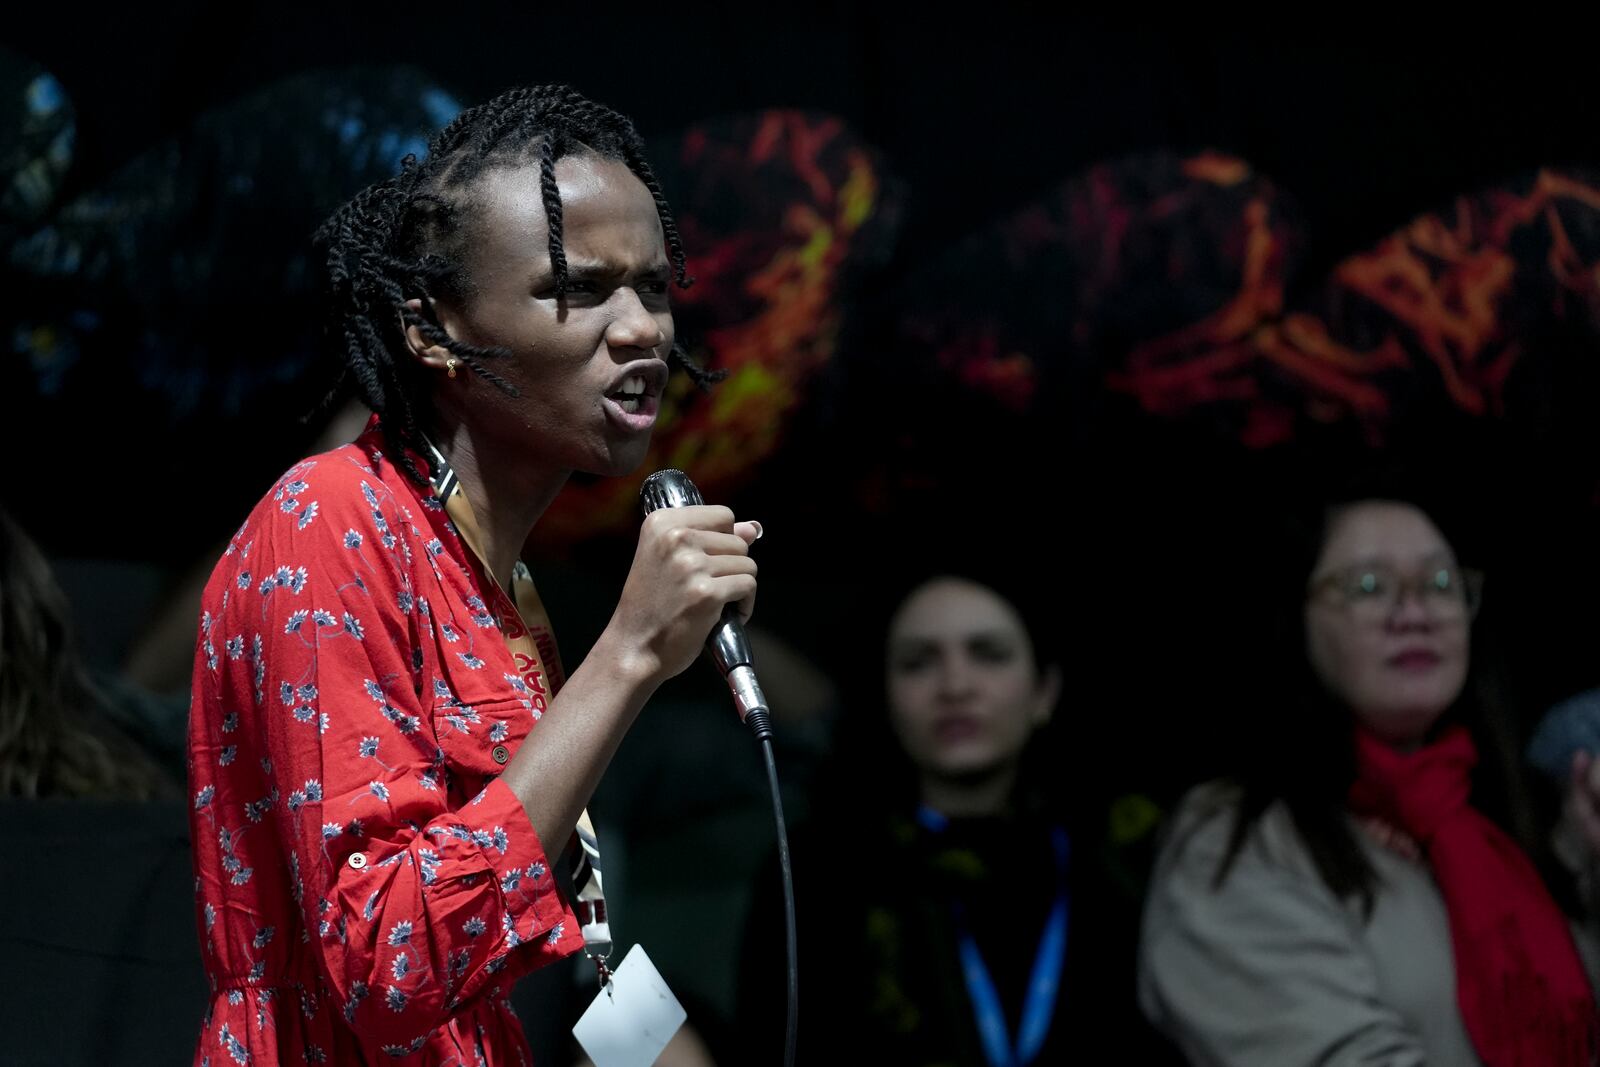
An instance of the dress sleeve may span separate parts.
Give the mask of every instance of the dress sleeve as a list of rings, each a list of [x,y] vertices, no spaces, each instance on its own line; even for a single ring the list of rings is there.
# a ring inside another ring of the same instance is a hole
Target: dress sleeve
[[[1355,917],[1326,887],[1309,864],[1284,863],[1253,834],[1219,888],[1214,883],[1232,825],[1231,811],[1196,817],[1191,802],[1162,851],[1144,914],[1140,951],[1140,1000],[1147,1017],[1180,1045],[1192,1064],[1224,1067],[1294,1067],[1311,1064],[1410,1067],[1426,1062],[1421,1039],[1381,997],[1375,965],[1359,941]]]
[[[320,468],[289,484],[292,505],[264,520],[226,587],[223,605],[202,619],[200,683],[208,688],[196,706],[217,709],[217,721],[200,732],[211,744],[191,752],[197,761],[257,760],[254,790],[221,795],[230,779],[220,776],[208,805],[215,814],[219,838],[198,863],[203,877],[250,879],[250,851],[264,846],[283,851],[290,903],[302,914],[310,951],[351,1027],[372,1043],[398,1051],[417,1042],[494,984],[581,948],[577,925],[555,884],[545,850],[513,791],[495,778],[466,802],[449,803],[449,769],[440,750],[421,677],[411,562],[437,544],[378,479],[341,472],[319,479]]]

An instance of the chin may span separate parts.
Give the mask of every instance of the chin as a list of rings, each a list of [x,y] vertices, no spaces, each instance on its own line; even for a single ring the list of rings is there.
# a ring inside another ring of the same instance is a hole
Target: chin
[[[606,478],[624,477],[636,471],[644,461],[648,453],[648,441],[639,445],[631,445],[613,450],[582,468],[584,472],[595,477]]]

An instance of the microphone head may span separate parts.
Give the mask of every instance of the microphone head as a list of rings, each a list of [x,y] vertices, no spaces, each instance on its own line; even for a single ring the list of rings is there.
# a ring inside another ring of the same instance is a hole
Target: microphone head
[[[640,490],[640,500],[644,513],[648,514],[660,508],[703,505],[704,501],[691,479],[682,471],[675,469],[664,469],[648,475]]]

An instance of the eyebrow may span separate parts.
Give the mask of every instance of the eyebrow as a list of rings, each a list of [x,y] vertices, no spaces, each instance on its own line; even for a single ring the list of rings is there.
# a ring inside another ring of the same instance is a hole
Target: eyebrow
[[[942,645],[949,639],[962,644],[970,644],[982,642],[1015,643],[1018,639],[1015,633],[1006,629],[986,629],[966,632],[948,636],[915,634],[906,635],[895,640],[891,647],[898,650],[913,649]]]
[[[1392,567],[1406,566],[1407,562],[1384,556],[1364,556],[1343,564],[1336,564],[1329,570],[1336,571],[1359,567]],[[1453,552],[1447,548],[1440,548],[1419,557],[1415,557],[1411,562],[1418,566],[1427,565],[1434,562],[1457,562]]]
[[[575,261],[569,259],[567,266],[568,276],[586,279],[613,279],[627,276],[630,272],[627,268],[614,263],[599,261]],[[635,276],[644,277],[666,276],[671,272],[665,258],[652,262],[632,272]]]

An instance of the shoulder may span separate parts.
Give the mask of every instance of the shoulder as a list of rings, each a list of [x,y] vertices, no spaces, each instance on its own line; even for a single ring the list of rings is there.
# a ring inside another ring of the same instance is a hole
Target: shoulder
[[[328,565],[359,567],[370,578],[390,574],[390,582],[411,568],[414,544],[429,525],[418,512],[439,506],[431,492],[413,483],[404,471],[388,461],[369,434],[358,441],[298,461],[273,482],[229,542],[208,584],[205,601],[208,611],[222,611],[237,592],[250,589],[265,594],[280,586],[295,592]]]
[[[367,436],[358,441],[302,460],[285,471],[262,497],[230,545],[230,552],[259,551],[262,546],[297,549],[356,548],[356,541],[376,540],[394,550],[398,533],[421,522],[417,511],[440,507],[431,491],[414,483],[404,471],[389,461]]]
[[[1236,879],[1246,883],[1264,878],[1321,881],[1288,807],[1279,800],[1268,805],[1241,834],[1239,826],[1244,793],[1234,782],[1215,780],[1194,787],[1183,798],[1164,833],[1156,877],[1188,881],[1204,880],[1220,889]],[[1217,879],[1226,860],[1229,874],[1227,879]]]

